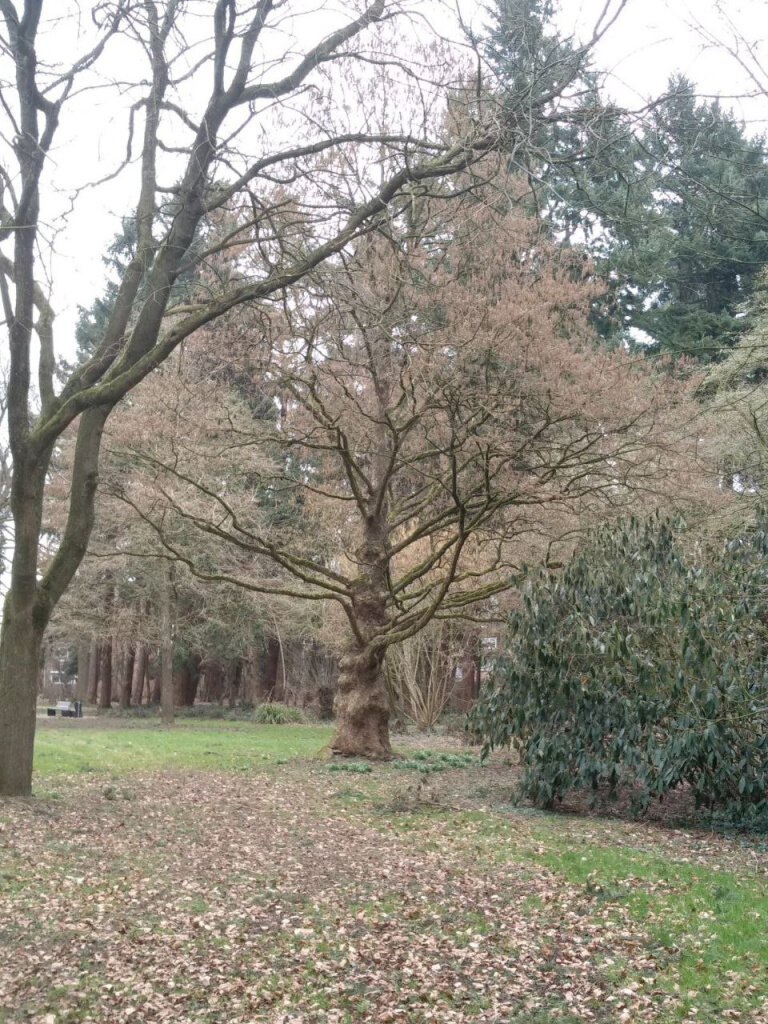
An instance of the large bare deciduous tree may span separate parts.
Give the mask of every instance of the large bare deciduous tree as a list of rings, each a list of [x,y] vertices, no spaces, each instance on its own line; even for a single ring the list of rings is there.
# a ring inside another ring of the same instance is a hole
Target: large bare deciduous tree
[[[524,555],[545,548],[605,511],[673,499],[695,476],[696,411],[685,398],[685,385],[621,351],[609,352],[599,347],[587,320],[596,289],[580,253],[547,245],[530,221],[467,184],[464,200],[423,199],[285,292],[281,309],[250,323],[245,309],[197,340],[198,359],[220,348],[224,337],[241,339],[240,394],[279,403],[279,413],[256,420],[239,397],[201,451],[187,439],[162,452],[151,442],[136,453],[150,475],[125,497],[156,530],[167,551],[203,578],[303,600],[333,602],[344,614],[333,751],[346,756],[390,757],[389,704],[383,669],[387,649],[421,632],[433,619],[460,615],[520,580]],[[235,558],[251,557],[250,572],[238,571]],[[199,554],[203,538],[208,547],[206,570]]]
[[[13,465],[10,501],[14,527],[14,552],[0,640],[0,794],[28,794],[31,788],[36,689],[42,636],[53,610],[83,559],[93,522],[99,451],[105,425],[114,407],[188,336],[239,305],[264,301],[299,279],[381,221],[403,192],[463,169],[493,142],[493,132],[475,120],[463,137],[443,140],[428,137],[414,112],[401,109],[395,132],[373,131],[365,109],[343,93],[352,65],[386,67],[413,83],[421,78],[430,104],[441,82],[422,62],[409,63],[410,21],[398,30],[398,0],[375,0],[327,15],[336,25],[315,16],[303,33],[290,20],[309,7],[275,0],[100,0],[89,3],[0,0],[0,299],[9,342],[8,436]],[[58,383],[49,266],[57,267],[52,225],[65,211],[55,187],[67,167],[66,139],[74,130],[114,140],[120,123],[121,162],[95,168],[81,158],[79,181],[68,190],[75,204],[90,196],[96,184],[118,181],[136,237],[133,253],[118,283],[108,318],[89,357]],[[74,423],[77,434],[67,520],[53,558],[40,564],[41,518],[51,459],[61,435]],[[252,276],[234,259],[229,270],[188,301],[178,283],[217,252],[236,249],[244,240],[261,248],[260,274]],[[350,146],[370,145],[372,173],[361,189],[343,184],[344,150]],[[239,213],[233,234],[210,240],[205,226],[224,209]],[[388,171],[378,176],[375,164],[383,152]]]

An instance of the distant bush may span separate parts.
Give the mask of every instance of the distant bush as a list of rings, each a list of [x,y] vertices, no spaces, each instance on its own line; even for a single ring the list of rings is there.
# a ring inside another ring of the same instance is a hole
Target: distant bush
[[[305,722],[305,717],[302,711],[296,707],[274,702],[265,702],[256,707],[251,716],[251,720],[259,724],[295,724]]]
[[[678,786],[689,785],[698,804],[733,822],[764,819],[768,810],[768,538],[762,524],[715,551],[687,558],[672,524],[654,519],[595,531],[558,577],[542,572],[525,589],[523,610],[510,617],[505,654],[499,661],[469,720],[490,749],[512,743],[521,751],[522,794],[547,807],[575,787],[614,795],[620,786],[630,787],[640,808]]]

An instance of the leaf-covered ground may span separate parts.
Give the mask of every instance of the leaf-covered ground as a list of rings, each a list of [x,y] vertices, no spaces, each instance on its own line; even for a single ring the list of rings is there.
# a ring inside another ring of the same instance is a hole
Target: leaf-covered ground
[[[760,846],[708,834],[525,812],[497,802],[510,783],[503,766],[488,769],[449,763],[437,774],[379,766],[372,772],[339,772],[320,762],[298,761],[245,771],[169,771],[113,777],[93,773],[60,777],[46,797],[0,803],[0,1021],[9,1022],[303,1022],[414,1022],[734,1021],[768,1023],[768,856]]]

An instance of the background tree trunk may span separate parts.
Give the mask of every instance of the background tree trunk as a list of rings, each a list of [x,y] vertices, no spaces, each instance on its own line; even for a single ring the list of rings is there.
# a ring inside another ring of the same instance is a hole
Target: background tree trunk
[[[201,659],[199,655],[192,655],[186,657],[178,670],[174,674],[174,682],[177,705],[187,707],[194,706],[200,677],[200,667]]]
[[[207,661],[204,673],[204,697],[205,701],[222,703],[224,697],[225,687],[225,679],[222,665],[217,661]]]
[[[81,643],[78,647],[78,666],[77,681],[75,691],[75,698],[80,701],[85,701],[88,695],[90,674],[91,645],[86,643]]]
[[[158,654],[153,654],[148,663],[148,673],[150,684],[150,695],[149,699],[151,705],[156,706],[160,704],[161,696],[161,683],[160,660]]]
[[[113,644],[111,639],[102,645],[101,649],[100,664],[100,686],[98,702],[99,709],[111,709],[113,671],[112,673],[112,652]]]
[[[166,565],[161,593],[161,627],[162,637],[161,660],[161,719],[164,726],[171,727],[174,722],[174,693],[173,670],[173,636],[171,606],[171,591],[170,568]]]
[[[135,651],[131,683],[131,700],[134,706],[139,706],[142,704],[147,663],[147,649],[145,644],[138,644]]]
[[[133,672],[133,667],[135,659],[135,648],[132,646],[127,646],[124,650],[121,662],[120,708],[126,709],[130,707],[131,703]]]
[[[460,663],[462,672],[460,704],[462,711],[467,711],[471,708],[478,696],[480,681],[479,644],[479,637],[473,636],[466,648]]]
[[[276,638],[272,636],[266,637],[264,666],[259,695],[261,699],[267,701],[278,701],[283,698],[279,688],[280,645]]]
[[[99,678],[101,658],[101,646],[95,642],[91,644],[87,696],[87,701],[91,704],[96,704],[97,700]]]

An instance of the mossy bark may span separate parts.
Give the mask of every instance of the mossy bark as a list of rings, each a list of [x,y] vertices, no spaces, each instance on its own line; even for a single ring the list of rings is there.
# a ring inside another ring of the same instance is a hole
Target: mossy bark
[[[15,607],[10,595],[5,605],[2,632],[0,636],[0,796],[26,796],[31,794],[33,753],[36,716],[36,706],[42,638],[43,631],[31,615]]]

